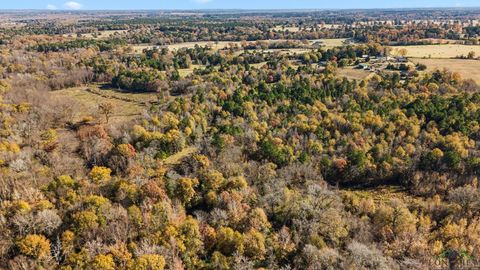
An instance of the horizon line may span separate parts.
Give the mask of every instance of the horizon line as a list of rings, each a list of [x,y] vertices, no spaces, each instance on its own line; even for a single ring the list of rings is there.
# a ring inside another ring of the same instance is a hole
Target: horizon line
[[[71,9],[62,9],[32,8],[33,9],[25,8],[8,8],[0,9],[0,11],[37,11],[60,12],[78,12],[101,11],[126,11],[124,12],[133,11],[184,11],[192,12],[205,11],[313,11],[358,10],[404,10],[427,9],[436,9],[440,10],[449,9],[480,9],[480,5],[478,6],[455,6],[447,7],[449,6],[415,7],[389,7],[367,8],[298,8],[251,8],[253,9],[245,8],[208,8],[186,9],[173,9],[169,8],[159,9],[92,9],[79,9],[75,10]]]

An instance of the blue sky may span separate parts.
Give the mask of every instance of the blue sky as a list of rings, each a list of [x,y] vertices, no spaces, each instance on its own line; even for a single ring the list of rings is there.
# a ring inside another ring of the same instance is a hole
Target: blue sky
[[[419,7],[476,7],[480,6],[480,0],[398,0],[394,1],[386,0],[340,0],[336,1],[332,0],[71,0],[0,0],[0,9],[68,9],[70,10],[83,9],[91,10],[96,9],[306,9],[310,8],[323,9],[366,8],[396,8]]]

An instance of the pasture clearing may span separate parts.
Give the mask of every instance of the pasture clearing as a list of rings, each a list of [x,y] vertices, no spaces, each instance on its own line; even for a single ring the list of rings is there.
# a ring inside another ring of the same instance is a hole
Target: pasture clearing
[[[114,107],[113,113],[111,119],[112,124],[117,124],[126,122],[134,119],[142,113],[146,108],[145,104],[148,102],[154,102],[158,99],[154,93],[133,93],[121,92],[114,89],[101,90],[95,85],[91,85],[91,86],[79,87],[64,89],[51,92],[51,96],[59,98],[64,98],[72,103],[75,108],[74,121],[80,121],[85,117],[98,115],[98,105],[105,102],[111,102]]]
[[[407,52],[406,56],[413,58],[437,58],[441,59],[450,58],[454,58],[461,55],[467,56],[469,52],[473,51],[478,57],[480,54],[480,45],[471,45],[449,44],[443,44],[441,45],[433,45],[399,46],[392,46],[392,54],[396,56],[400,55],[400,50],[405,49]]]
[[[373,73],[371,72],[366,70],[360,69],[356,69],[352,67],[349,67],[345,68],[339,68],[337,71],[338,76],[341,77],[345,77],[348,79],[353,80],[362,80],[367,78]]]
[[[212,48],[212,49],[216,51],[227,48],[231,46],[240,46],[242,42],[222,41],[217,42],[207,41],[200,41],[196,42],[186,42],[168,45],[164,46],[144,45],[136,45],[132,46],[134,50],[135,53],[140,53],[145,49],[151,49],[157,47],[161,48],[165,47],[169,49],[170,50],[175,51],[184,48],[193,48],[198,45],[198,46],[203,47],[208,46]]]
[[[309,40],[310,44],[312,45],[316,43],[317,43],[321,44],[322,48],[330,49],[331,48],[345,46],[347,41],[347,39],[342,38],[340,39],[323,39]]]
[[[191,65],[191,67],[187,69],[178,69],[178,70],[180,77],[184,78],[193,73],[195,69],[202,69],[206,67],[203,65]]]
[[[216,51],[228,48],[235,47],[241,48],[243,41],[200,41],[196,42],[186,42],[168,45],[162,46],[157,46],[149,44],[136,45],[132,45],[134,53],[140,53],[146,49],[151,49],[156,47],[161,48],[165,47],[170,50],[175,51],[184,48],[193,48],[197,45],[201,47],[209,46],[212,50]],[[309,44],[306,44],[311,46],[317,43],[321,45],[322,47],[327,49],[335,47],[344,46],[346,43],[347,39],[316,39],[314,40],[309,40]],[[255,43],[270,43],[290,41],[294,41],[301,42],[300,40],[289,40],[281,39],[279,40],[269,40],[247,41],[246,44]],[[295,48],[290,49],[267,49],[262,51],[268,51],[291,50],[303,50],[305,51],[309,49]]]
[[[480,60],[455,59],[428,59],[416,58],[414,59],[409,59],[415,64],[419,63],[423,64],[427,66],[427,71],[431,71],[447,69],[453,72],[457,72],[465,79],[472,79],[478,83],[476,84],[480,84]]]

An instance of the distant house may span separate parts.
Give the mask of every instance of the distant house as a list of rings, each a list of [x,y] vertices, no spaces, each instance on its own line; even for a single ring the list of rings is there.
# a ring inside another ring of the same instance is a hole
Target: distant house
[[[370,68],[370,66],[368,64],[362,63],[358,65],[357,68],[358,69],[369,70]]]

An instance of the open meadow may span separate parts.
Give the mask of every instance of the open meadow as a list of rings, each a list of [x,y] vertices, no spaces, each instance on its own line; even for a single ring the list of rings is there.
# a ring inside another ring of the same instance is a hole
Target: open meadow
[[[373,74],[375,74],[371,72],[366,70],[353,68],[352,67],[349,67],[345,68],[339,68],[337,71],[339,77],[346,77],[347,79],[362,80],[367,78]]]
[[[400,55],[400,51],[405,48],[406,52],[406,56],[414,58],[453,58],[461,56],[466,56],[473,51],[478,57],[480,54],[480,45],[471,45],[449,44],[443,44],[441,45],[427,45],[405,46],[395,46],[391,47],[393,55]]]
[[[465,79],[472,79],[480,85],[480,60],[455,59],[432,59],[412,58],[411,61],[416,64],[419,63],[423,64],[427,66],[427,71],[431,71],[447,69],[451,71],[457,72]]]
[[[101,89],[96,85],[90,85],[90,86],[70,88],[55,91],[51,92],[51,95],[58,98],[65,98],[74,102],[78,108],[77,113],[72,120],[76,121],[80,121],[86,117],[89,117],[98,114],[98,106],[103,103],[108,102],[113,105],[113,111],[111,119],[113,123],[120,123],[127,122],[134,119],[139,116],[146,108],[147,102],[156,102],[156,95],[153,93],[138,93],[122,92],[115,89]]]
[[[317,43],[321,45],[323,47],[327,49],[344,46],[348,40],[348,39],[343,38],[340,38],[336,39],[322,39],[310,40],[310,44],[312,44],[312,45]]]
[[[186,42],[173,44],[162,46],[157,46],[149,44],[132,45],[134,53],[141,53],[143,50],[158,47],[165,47],[172,51],[176,51],[183,48],[195,48],[195,46],[203,47],[207,46],[216,51],[232,47],[241,47],[244,42],[236,41],[199,41],[195,42]],[[327,49],[345,45],[347,40],[348,39],[341,38],[337,39],[321,39],[309,40],[308,45],[312,46],[317,44]],[[292,52],[305,52],[309,49],[297,48],[293,48],[291,49],[267,49],[263,51],[267,51],[271,52],[278,51],[283,51],[288,50]],[[247,42],[248,44],[253,43],[268,43],[283,42],[288,40],[260,40],[258,41]]]
[[[135,53],[140,53],[144,50],[147,49],[151,49],[157,47],[165,47],[169,49],[170,50],[175,51],[184,48],[195,48],[195,46],[198,46],[203,47],[207,46],[216,51],[227,48],[231,46],[240,46],[242,42],[237,42],[231,41],[233,42],[225,41],[216,42],[210,41],[199,41],[195,42],[187,42],[179,43],[163,46],[157,46],[149,44],[135,45],[132,46],[134,50]]]
[[[201,69],[206,67],[203,65],[191,65],[191,67],[187,69],[178,69],[179,75],[183,78],[191,74],[196,70],[194,69]]]

